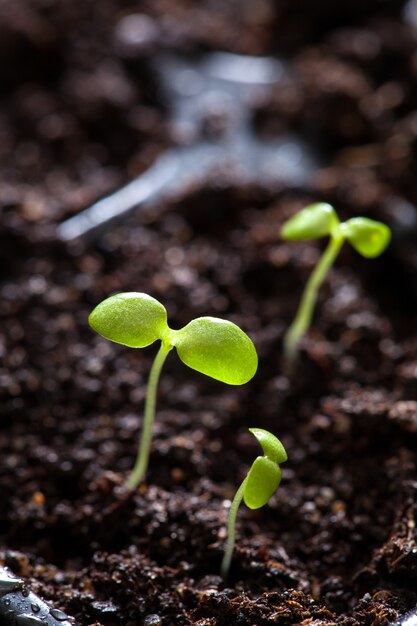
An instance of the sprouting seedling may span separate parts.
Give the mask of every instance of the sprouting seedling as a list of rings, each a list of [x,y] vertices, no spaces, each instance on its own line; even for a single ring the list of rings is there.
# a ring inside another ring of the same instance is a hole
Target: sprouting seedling
[[[133,292],[114,295],[101,302],[92,312],[89,317],[89,323],[92,328],[107,339],[134,348],[143,348],[160,339],[161,344],[152,366],[148,380],[142,434],[135,466],[128,479],[127,486],[132,489],[136,487],[142,479],[148,467],[153,423],[155,412],[157,388],[161,369],[170,351],[175,347],[179,357],[189,367],[215,379],[231,385],[241,385],[249,381],[254,375],[257,369],[258,360],[256,350],[250,338],[235,323],[214,317],[202,317],[193,320],[180,330],[174,330],[168,327],[166,309],[160,302],[147,294]]]
[[[246,505],[251,509],[260,508],[266,504],[277,489],[281,481],[281,473],[280,464],[287,460],[287,454],[284,447],[277,437],[265,430],[258,428],[250,428],[249,431],[255,436],[262,448],[264,455],[256,458],[245,478],[236,492],[230,508],[228,521],[226,550],[221,565],[221,574],[223,578],[227,578],[234,549],[236,532],[236,518],[239,507],[243,499]]]
[[[318,291],[346,239],[358,253],[367,258],[374,258],[380,255],[387,247],[391,238],[391,232],[388,226],[380,222],[362,217],[352,218],[344,222],[340,221],[333,207],[326,203],[315,203],[305,208],[284,223],[281,230],[281,237],[286,240],[298,240],[303,241],[328,236],[330,240],[328,245],[306,284],[296,316],[284,338],[284,350],[288,364],[292,365],[296,360],[299,342],[310,326]]]

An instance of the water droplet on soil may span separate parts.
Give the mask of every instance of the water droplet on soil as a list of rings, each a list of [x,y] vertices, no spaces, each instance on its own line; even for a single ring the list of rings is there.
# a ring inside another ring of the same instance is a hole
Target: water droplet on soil
[[[50,612],[51,616],[55,618],[58,621],[64,621],[68,619],[69,619],[67,615],[64,612],[57,609],[51,609]]]

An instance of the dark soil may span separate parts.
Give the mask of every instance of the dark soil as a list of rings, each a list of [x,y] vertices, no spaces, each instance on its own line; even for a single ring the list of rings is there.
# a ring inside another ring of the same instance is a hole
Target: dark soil
[[[388,625],[417,603],[417,557],[417,303],[416,62],[416,36],[400,1],[341,2],[339,12],[320,1],[312,15],[309,2],[191,2],[155,0],[136,5],[116,1],[14,0],[0,5],[0,316],[0,494],[0,562],[27,579],[33,590],[84,625],[203,626],[298,624]],[[308,187],[260,188],[218,172],[187,188],[176,201],[138,212],[94,241],[60,242],[55,235],[58,223],[144,170],[174,140],[148,59],[161,45],[190,54],[218,48],[240,53],[285,55],[294,71],[283,89],[267,89],[252,111],[255,127],[267,137],[295,129],[322,153],[324,164]],[[241,325],[252,336],[261,358],[257,376],[244,387],[227,387],[185,368],[172,353],[162,374],[152,454],[147,479],[134,494],[122,487],[134,460],[140,430],[146,381],[156,346],[134,351],[105,341],[88,328],[87,315],[100,300],[115,291],[146,291],[163,302],[176,329],[201,314],[225,317]],[[345,247],[321,294],[313,326],[304,341],[298,371],[289,379],[282,371],[282,337],[295,312],[303,285],[320,253],[321,244],[285,244],[277,237],[281,223],[306,203],[318,199],[333,202],[343,217],[361,214],[382,219],[392,226],[395,240],[379,260],[366,261]],[[280,437],[288,450],[282,485],[267,507],[253,512],[242,506],[238,519],[238,539],[229,582],[219,577],[229,502],[259,448],[246,429],[252,426],[267,428]],[[120,38],[119,20],[135,10],[148,15],[135,47]]]

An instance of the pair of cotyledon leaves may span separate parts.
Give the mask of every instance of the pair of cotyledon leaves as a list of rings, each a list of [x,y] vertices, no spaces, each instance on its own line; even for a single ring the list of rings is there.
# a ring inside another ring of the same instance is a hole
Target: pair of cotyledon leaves
[[[159,340],[169,348],[175,347],[180,358],[186,365],[204,374],[228,384],[239,385],[246,383],[253,377],[257,369],[258,360],[256,350],[251,340],[237,325],[222,319],[210,317],[197,318],[181,329],[176,331],[168,328],[166,308],[158,301],[145,293],[122,293],[110,297],[99,304],[89,316],[89,322],[92,328],[109,340],[134,348],[143,348]],[[287,460],[287,455],[281,443],[274,435],[262,429],[249,429],[263,448],[264,456],[257,457],[251,467],[246,478],[243,498],[248,507],[254,509],[264,506],[278,487],[281,480],[281,471],[279,464]]]
[[[279,464],[287,461],[287,454],[284,447],[276,436],[265,430],[257,428],[250,428],[249,430],[256,438],[263,449],[264,456],[258,456],[253,463],[247,475],[245,482],[243,496],[244,501],[247,506],[252,509],[256,509],[263,506],[267,503],[278,487],[281,481],[281,470]]]
[[[231,385],[241,385],[249,381],[254,375],[257,369],[258,361],[256,350],[250,338],[236,325],[229,321],[212,317],[203,317],[195,319],[180,330],[174,330],[168,327],[166,309],[158,300],[146,294],[133,292],[117,294],[106,299],[95,308],[88,319],[93,329],[109,340],[134,348],[143,348],[159,340],[168,348],[175,347],[179,357],[187,366],[215,379]]]
[[[344,222],[340,221],[333,207],[326,203],[316,203],[305,208],[284,223],[280,235],[287,240],[306,240],[329,236],[343,240],[348,240],[354,249],[363,256],[369,258],[378,257],[385,249],[391,240],[391,231],[384,223],[362,217],[352,218]]]

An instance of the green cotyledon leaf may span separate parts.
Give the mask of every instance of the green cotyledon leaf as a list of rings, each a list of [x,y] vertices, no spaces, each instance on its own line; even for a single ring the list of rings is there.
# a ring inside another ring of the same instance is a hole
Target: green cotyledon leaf
[[[278,487],[281,481],[281,469],[274,461],[264,456],[260,456],[255,459],[248,473],[245,484],[243,498],[246,505],[251,509],[255,509],[260,508],[267,503]]]
[[[356,217],[348,220],[341,225],[341,231],[358,253],[367,258],[374,258],[380,255],[387,247],[391,239],[391,231],[388,226],[380,222],[368,218],[360,217]]]
[[[306,207],[285,222],[281,229],[281,237],[285,240],[308,240],[330,235],[333,229],[339,225],[339,220],[334,209],[330,204],[324,203],[316,203]]]
[[[249,381],[256,373],[258,362],[256,350],[250,338],[236,325],[232,322],[212,317],[202,317],[192,321],[179,331],[172,331],[172,343],[176,348],[180,359],[191,368],[215,379],[231,385],[240,385]]]
[[[286,461],[288,457],[285,449],[283,445],[277,437],[268,431],[258,428],[249,428],[249,431],[255,436],[262,448],[265,456],[276,463],[280,464]]]
[[[128,292],[114,295],[101,302],[92,312],[89,317],[89,324],[97,333],[110,340],[134,348],[140,348],[148,346],[158,339],[162,339],[169,331],[167,323],[167,312],[165,308],[158,300],[144,293]]]

